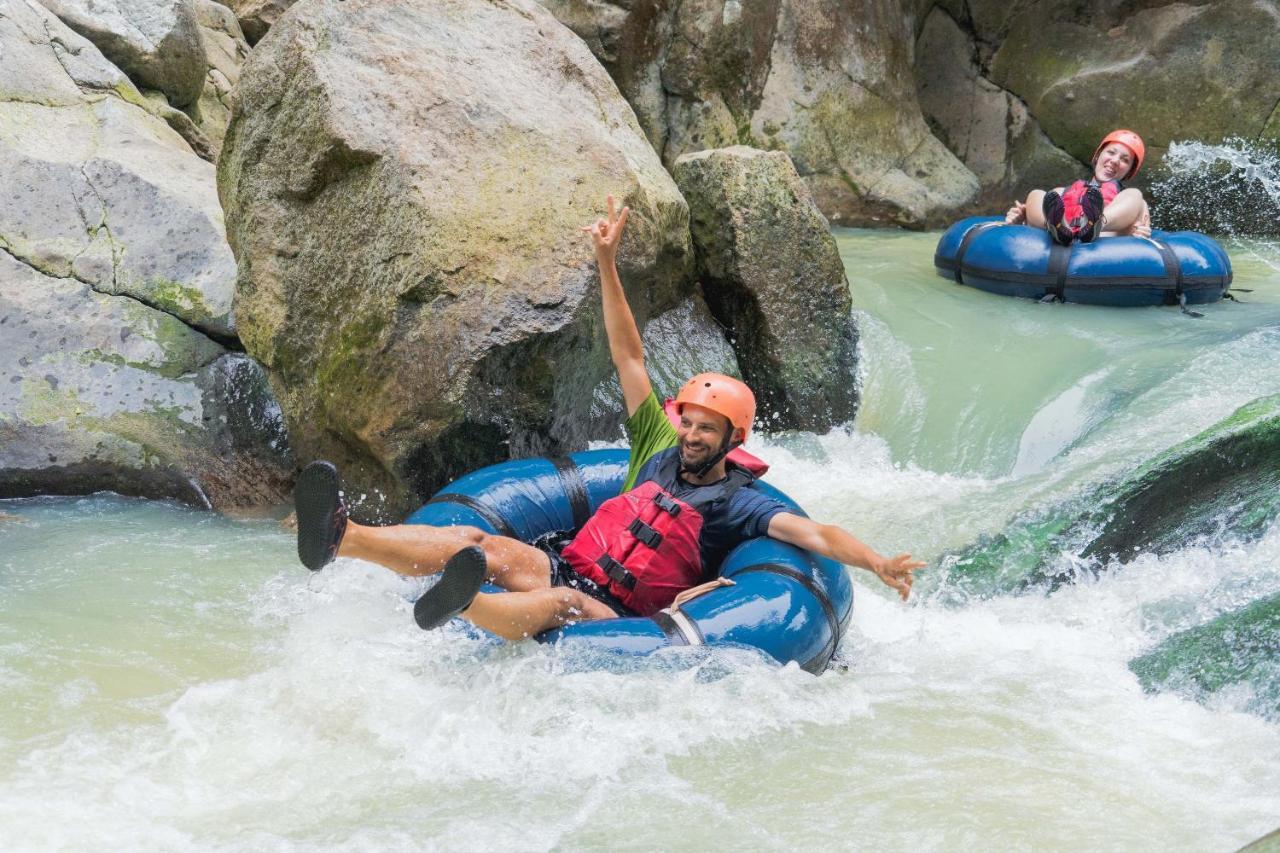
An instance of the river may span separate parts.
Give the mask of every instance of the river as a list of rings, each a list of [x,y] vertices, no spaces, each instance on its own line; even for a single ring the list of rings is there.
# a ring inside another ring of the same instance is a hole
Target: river
[[[955,285],[932,272],[933,234],[837,230],[861,330],[862,408],[854,430],[773,436],[755,447],[774,466],[769,478],[819,518],[844,524],[882,550],[911,550],[931,562],[910,605],[859,575],[853,622],[835,667],[819,678],[734,651],[623,675],[580,666],[566,652],[533,644],[495,647],[450,628],[426,635],[414,627],[410,604],[420,585],[347,559],[312,577],[295,562],[292,539],[273,518],[231,519],[170,504],[102,496],[0,501],[0,849],[246,850],[859,849],[1231,850],[1280,826],[1280,715],[1257,714],[1246,683],[1197,702],[1172,693],[1146,693],[1127,663],[1177,632],[1280,589],[1280,526],[1251,541],[1202,542],[1164,555],[1146,554],[1062,588],[964,600],[937,594],[943,554],[1001,530],[1017,513],[1056,502],[1126,472],[1263,395],[1280,393],[1280,265],[1270,242],[1229,243],[1243,302],[1206,305],[1199,320],[1170,309],[1110,309],[1014,301]]]

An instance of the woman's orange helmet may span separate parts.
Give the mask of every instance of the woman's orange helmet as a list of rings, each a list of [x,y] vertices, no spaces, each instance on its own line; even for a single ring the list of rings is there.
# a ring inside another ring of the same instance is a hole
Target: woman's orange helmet
[[[1103,149],[1110,143],[1117,142],[1128,148],[1133,154],[1133,164],[1123,180],[1128,180],[1136,175],[1145,157],[1145,146],[1140,136],[1129,130],[1119,129],[1113,131],[1106,136],[1098,146],[1093,155],[1091,162],[1095,165]]]
[[[716,373],[701,373],[689,379],[677,394],[675,401],[678,411],[686,404],[696,405],[714,412],[728,419],[733,429],[743,429],[742,438],[744,442],[754,420],[756,404],[754,394],[746,384],[736,378]]]

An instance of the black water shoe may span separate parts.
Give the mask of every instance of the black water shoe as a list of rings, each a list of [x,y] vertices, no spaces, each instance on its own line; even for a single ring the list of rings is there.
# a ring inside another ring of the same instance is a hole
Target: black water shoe
[[[470,606],[484,582],[487,571],[487,563],[484,551],[478,546],[469,546],[454,554],[445,565],[440,580],[418,599],[414,607],[415,622],[424,630],[432,630],[444,624]]]
[[[1081,201],[1081,205],[1084,221],[1077,232],[1081,243],[1090,243],[1100,235],[1103,223],[1103,211],[1105,204],[1103,196],[1098,186],[1089,185],[1086,189]]]
[[[1045,194],[1042,205],[1042,211],[1045,222],[1045,227],[1051,239],[1060,244],[1065,246],[1070,244],[1075,236],[1071,228],[1063,221],[1065,210],[1062,198],[1056,191],[1050,191]]]
[[[347,525],[348,511],[340,493],[338,472],[334,465],[325,461],[315,461],[304,468],[297,481],[294,492],[298,529],[297,548],[300,561],[310,570],[316,571],[334,560]]]

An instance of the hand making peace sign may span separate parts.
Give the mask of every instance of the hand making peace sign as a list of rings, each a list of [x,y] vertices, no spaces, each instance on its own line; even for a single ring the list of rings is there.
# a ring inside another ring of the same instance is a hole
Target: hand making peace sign
[[[613,195],[607,196],[608,218],[600,218],[593,225],[581,227],[583,231],[591,235],[598,263],[614,262],[625,225],[629,215],[629,207],[623,207],[620,213],[615,214],[615,201]]]

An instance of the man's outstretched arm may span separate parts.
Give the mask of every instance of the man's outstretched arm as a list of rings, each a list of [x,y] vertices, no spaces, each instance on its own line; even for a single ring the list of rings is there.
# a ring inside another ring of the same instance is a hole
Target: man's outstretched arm
[[[840,527],[820,524],[802,516],[781,511],[770,520],[767,533],[770,537],[824,555],[844,564],[857,566],[875,573],[885,584],[897,590],[902,599],[906,600],[911,590],[914,570],[926,566],[924,562],[913,560],[908,552],[889,558],[884,557]]]
[[[620,213],[615,214],[615,200],[611,195],[607,197],[608,217],[581,229],[591,236],[600,273],[603,315],[612,359],[618,374],[628,417],[632,416],[653,390],[645,368],[642,339],[626,299],[616,267],[616,254],[629,214],[629,207],[623,207]]]

